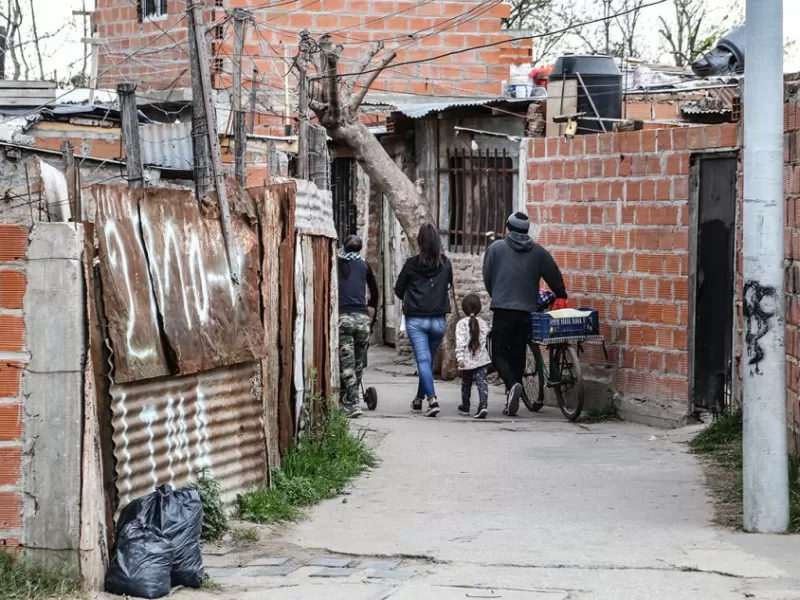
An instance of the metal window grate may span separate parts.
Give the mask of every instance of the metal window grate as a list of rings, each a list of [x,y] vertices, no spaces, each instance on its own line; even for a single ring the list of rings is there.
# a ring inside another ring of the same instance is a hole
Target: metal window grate
[[[336,158],[331,161],[331,187],[333,203],[333,216],[340,243],[349,235],[357,233],[357,209],[354,197],[355,160],[351,158]]]
[[[167,13],[167,0],[141,0],[141,13],[144,18],[148,18],[150,19],[164,17]]]
[[[449,183],[449,228],[440,231],[449,237],[449,251],[479,254],[488,246],[490,233],[497,237],[502,237],[507,216],[512,212],[515,180],[519,170],[514,168],[512,159],[504,148],[501,152],[496,149],[476,152],[463,150],[447,151],[447,167],[439,169],[439,173],[447,173]]]

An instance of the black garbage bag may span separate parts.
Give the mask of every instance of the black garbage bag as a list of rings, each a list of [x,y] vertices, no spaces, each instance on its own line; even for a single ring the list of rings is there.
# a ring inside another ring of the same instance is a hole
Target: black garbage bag
[[[161,598],[169,594],[171,588],[170,577],[173,565],[174,551],[171,543],[158,529],[142,520],[134,519],[124,523],[121,516],[117,535],[116,552],[106,576],[106,591],[119,595],[150,599]]]
[[[163,485],[154,492],[127,505],[121,513],[118,522],[116,555],[106,578],[107,591],[117,594],[146,598],[159,598],[169,593],[171,586],[200,587],[204,579],[204,574],[200,541],[203,515],[201,499],[196,491],[188,488],[176,491],[170,485]],[[138,568],[147,561],[151,561],[146,569]],[[164,573],[163,566],[165,560],[169,567]]]
[[[201,498],[196,490],[188,488],[175,491],[169,486],[163,486],[157,490],[160,515],[160,530],[172,544],[175,552],[171,576],[172,585],[199,588],[205,579],[200,541],[202,531],[203,511]]]

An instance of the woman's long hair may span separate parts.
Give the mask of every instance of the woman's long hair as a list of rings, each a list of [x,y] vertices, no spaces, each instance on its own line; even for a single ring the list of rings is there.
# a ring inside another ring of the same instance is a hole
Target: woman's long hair
[[[469,294],[462,300],[462,309],[465,315],[469,317],[469,331],[470,333],[469,348],[473,355],[477,355],[480,350],[480,326],[476,317],[481,312],[482,306],[480,299],[476,294]]]
[[[426,269],[434,269],[440,266],[443,262],[443,254],[441,240],[438,232],[434,226],[430,224],[425,224],[420,227],[417,239],[419,250],[419,258],[420,266]]]
[[[360,253],[363,247],[363,243],[360,237],[356,235],[350,235],[345,238],[344,243],[342,248],[344,252],[351,253]],[[350,272],[350,261],[339,257],[337,261],[338,270],[340,279],[345,279],[349,278]]]

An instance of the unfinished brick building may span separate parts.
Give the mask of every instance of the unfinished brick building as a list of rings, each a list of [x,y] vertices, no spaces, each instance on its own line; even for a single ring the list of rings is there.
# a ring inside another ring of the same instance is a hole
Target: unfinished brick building
[[[244,48],[244,86],[248,89],[257,78],[260,91],[257,126],[282,125],[287,94],[297,89],[295,75],[285,76],[298,50],[299,34],[306,29],[315,39],[326,32],[332,35],[333,42],[344,46],[343,68],[355,69],[374,41],[384,41],[387,50],[397,50],[396,67],[389,67],[375,83],[373,91],[436,96],[498,96],[502,91],[502,82],[509,77],[509,65],[529,61],[530,43],[501,43],[511,38],[501,33],[501,20],[509,15],[510,7],[504,0],[480,1],[414,0],[205,0],[205,23],[214,25],[210,35],[215,88],[222,90],[230,88],[234,38],[229,9],[247,9],[254,18],[248,26]],[[121,82],[137,83],[141,95],[168,100],[189,99],[182,91],[190,87],[189,57],[185,0],[97,0],[94,19],[99,50],[98,86],[112,88]],[[157,92],[172,91],[169,97]]]

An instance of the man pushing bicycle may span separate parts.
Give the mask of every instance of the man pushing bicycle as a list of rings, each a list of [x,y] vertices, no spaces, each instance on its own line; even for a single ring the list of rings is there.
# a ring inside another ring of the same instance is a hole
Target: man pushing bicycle
[[[530,333],[531,313],[537,311],[540,279],[544,279],[556,298],[551,310],[558,310],[566,307],[567,295],[561,271],[550,253],[544,248],[533,241],[529,235],[530,223],[528,216],[521,212],[516,212],[507,219],[507,235],[504,239],[496,241],[487,249],[484,259],[483,274],[485,287],[491,299],[490,307],[493,312],[491,351],[493,364],[505,384],[507,393],[506,404],[503,414],[512,417],[516,416],[523,393],[522,381],[525,369],[527,344]]]

